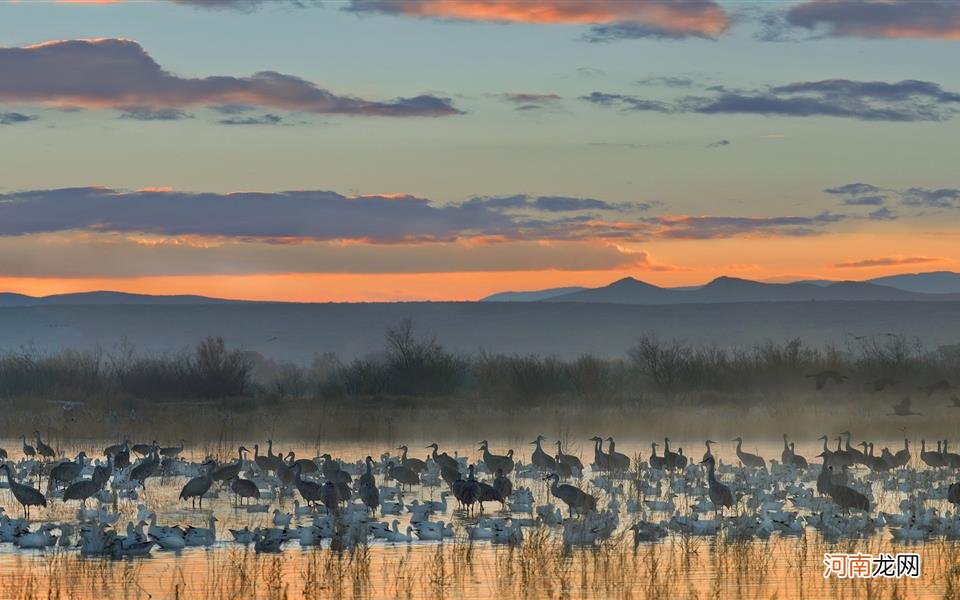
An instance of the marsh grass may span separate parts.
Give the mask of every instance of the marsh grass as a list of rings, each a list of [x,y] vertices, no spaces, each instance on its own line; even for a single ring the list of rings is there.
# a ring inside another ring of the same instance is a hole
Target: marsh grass
[[[675,538],[634,547],[631,536],[622,533],[588,548],[565,548],[556,536],[544,528],[530,530],[523,544],[512,546],[462,542],[432,545],[374,546],[339,552],[324,548],[304,550],[291,549],[277,555],[258,555],[249,549],[226,547],[136,561],[114,561],[81,557],[74,552],[54,550],[40,554],[0,556],[0,597],[17,599],[208,598],[212,600],[310,598],[559,598],[851,598],[890,599],[923,597],[955,599],[960,575],[960,551],[955,543],[940,540],[913,547],[922,554],[923,574],[920,580],[846,580],[822,578],[822,555],[827,551],[891,552],[890,543],[879,538],[833,544],[822,541],[815,534],[762,541],[726,541],[723,537],[694,540]]]

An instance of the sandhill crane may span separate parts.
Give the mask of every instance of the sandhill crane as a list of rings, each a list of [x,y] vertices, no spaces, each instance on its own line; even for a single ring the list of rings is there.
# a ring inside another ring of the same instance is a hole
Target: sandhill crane
[[[327,480],[320,488],[320,501],[332,515],[339,515],[339,505],[341,498],[337,484],[331,480]]]
[[[56,465],[50,470],[49,477],[49,487],[54,488],[56,483],[61,483],[68,484],[79,476],[83,468],[86,455],[82,450],[77,456],[76,461],[65,460]]]
[[[504,503],[513,494],[513,485],[509,478],[504,473],[502,469],[498,469],[493,484],[494,489],[499,493]]]
[[[610,466],[609,456],[603,452],[602,446],[603,438],[595,436],[589,439],[595,443],[594,451],[595,455],[594,460],[594,466],[601,471],[609,470]]]
[[[851,508],[866,511],[870,511],[869,500],[865,495],[847,486],[833,483],[832,477],[833,465],[827,466],[825,461],[823,469],[827,470],[828,476],[824,478],[823,485],[825,489],[825,493],[839,506],[846,512]],[[818,486],[821,484],[820,479],[818,479]]]
[[[507,455],[498,455],[492,454],[489,450],[489,446],[487,440],[483,440],[479,443],[482,453],[483,461],[489,471],[494,472],[501,470],[506,473],[511,473],[514,467],[513,452],[511,449]]]
[[[882,457],[878,457],[874,455],[874,446],[872,443],[862,442],[861,445],[864,446],[866,466],[872,471],[877,472],[883,472],[888,471],[894,466]],[[889,450],[887,452],[889,455]]]
[[[130,452],[128,446],[128,442],[125,442],[122,447],[114,456],[114,467],[119,470],[122,470],[131,465],[130,456]]]
[[[887,416],[894,416],[903,417],[915,415],[919,416],[923,413],[913,412],[911,409],[912,402],[910,397],[904,397],[900,402],[892,405],[893,412],[888,414]]]
[[[851,444],[852,435],[850,431],[843,431],[840,435],[846,437],[844,450],[840,451],[838,446],[838,452],[845,457],[844,463],[848,465],[857,464],[866,464],[866,454],[855,448]]]
[[[275,465],[272,460],[265,455],[261,455],[259,452],[259,444],[254,444],[254,462],[262,471],[267,472],[273,470]]]
[[[113,454],[107,456],[107,465],[95,465],[92,477],[93,481],[97,482],[102,487],[109,480],[113,472]]]
[[[766,469],[766,465],[764,459],[757,455],[745,452],[742,449],[742,437],[738,437],[731,440],[737,442],[736,453],[740,461],[745,467],[754,468]]]
[[[666,468],[666,462],[665,458],[657,455],[657,448],[658,444],[654,441],[651,445],[652,449],[652,453],[649,459],[649,466],[654,469],[662,470]]]
[[[37,436],[37,454],[39,454],[41,458],[53,458],[57,456],[57,451],[52,448],[43,442],[40,438],[40,433],[41,432],[37,431],[32,432]]]
[[[556,457],[558,462],[566,464],[580,472],[583,472],[583,465],[579,457],[571,454],[566,454],[562,452],[561,440],[557,440],[556,444],[557,446],[557,455]]]
[[[368,455],[365,459],[364,463],[365,465],[365,472],[358,477],[357,484],[359,486],[375,484],[375,478],[372,469],[373,461],[372,457]]]
[[[358,490],[360,498],[364,505],[369,508],[374,515],[380,504],[380,495],[372,471],[372,457],[366,456],[366,472],[358,478]]]
[[[885,388],[895,386],[901,382],[898,380],[888,377],[881,377],[871,381],[867,381],[866,384],[872,386],[874,392],[882,392]]]
[[[332,457],[328,452],[320,456],[324,461],[321,469],[325,478],[340,483],[352,484],[352,478],[349,473],[340,468],[340,464],[332,458]]]
[[[290,459],[289,466],[292,469],[295,465],[300,465],[301,473],[316,473],[320,470],[317,464],[313,459],[303,458],[296,459],[295,453],[291,451],[288,455]]]
[[[104,448],[103,452],[103,456],[116,455],[120,452],[129,448],[129,439],[125,438],[124,437],[124,441],[118,444],[114,444]]]
[[[943,441],[942,454],[945,464],[951,468],[960,468],[960,456],[956,453],[948,452],[948,440],[944,439]]]
[[[483,510],[483,502],[497,502],[504,504],[506,500],[495,487],[479,480],[477,483],[479,490],[477,500],[479,504],[481,513]]]
[[[247,479],[243,479],[238,476],[232,479],[229,486],[234,493],[238,505],[242,503],[242,498],[250,499],[251,498],[259,500],[261,495],[257,484],[252,481]]]
[[[212,473],[216,466],[215,460],[206,460],[201,466],[206,468],[203,475],[198,476],[191,479],[184,485],[179,495],[179,500],[191,499],[193,508],[196,508],[196,501],[198,498],[201,510],[202,506],[203,495],[208,492],[213,483]]]
[[[445,465],[440,465],[440,474],[442,479],[452,488],[455,482],[462,479],[459,469],[452,469]]]
[[[544,452],[541,446],[541,442],[545,440],[544,436],[538,435],[534,441],[529,443],[536,446],[531,456],[531,463],[539,469],[546,471],[552,471],[556,470],[556,460],[551,456]]]
[[[832,381],[836,384],[841,384],[849,377],[842,374],[835,370],[824,370],[817,373],[804,375],[807,378],[815,378],[816,389],[819,390],[823,389],[828,381]]]
[[[782,464],[787,465],[793,465],[793,455],[790,449],[788,441],[787,434],[784,433],[782,436],[783,442],[783,449],[781,455],[781,460]]]
[[[469,474],[467,480],[462,480],[462,484],[455,487],[454,494],[458,501],[470,511],[473,505],[479,500],[480,492],[480,487],[475,477],[474,468],[474,464],[469,465]]]
[[[608,455],[610,460],[610,465],[611,469],[619,471],[628,471],[630,468],[630,461],[629,457],[622,453],[616,452],[614,439],[612,436],[607,438],[609,445]]]
[[[573,472],[570,466],[566,463],[560,462],[559,458],[555,457],[556,465],[555,472],[559,474],[562,479],[567,479],[573,477]]]
[[[149,458],[143,460],[130,471],[129,480],[138,482],[145,488],[145,483],[148,478],[158,474],[160,467],[160,461],[156,446]]]
[[[558,475],[554,473],[544,478],[552,481],[550,489],[552,495],[567,504],[570,516],[575,511],[580,515],[596,510],[597,498],[570,484],[560,484]]]
[[[713,456],[710,445],[712,444],[716,444],[717,442],[709,439],[704,442],[706,450],[701,460],[705,460],[709,456]]]
[[[442,468],[454,471],[459,472],[460,465],[457,460],[449,456],[446,452],[442,453],[438,453],[438,443],[433,443],[425,447],[432,450],[432,459]]]
[[[26,436],[21,436],[23,441],[22,450],[25,457],[32,458],[36,456],[36,451],[34,447],[30,445],[26,441]]]
[[[947,500],[951,503],[955,505],[960,505],[960,482],[950,484],[948,489]]]
[[[733,495],[729,487],[717,480],[715,473],[715,459],[711,454],[703,459],[702,464],[706,464],[708,478],[709,490],[709,497],[714,506],[716,511],[722,515],[722,508],[727,507],[732,508],[734,504],[734,500]]]
[[[928,397],[938,392],[956,389],[956,387],[947,380],[943,379],[922,387],[919,389],[926,391]]]
[[[808,469],[808,462],[803,456],[796,454],[795,450],[795,446],[792,441],[790,444],[790,451],[793,458],[793,464],[796,468],[803,469]]]
[[[238,477],[244,463],[244,453],[249,451],[243,446],[239,446],[238,451],[238,460],[234,462],[215,468],[211,473],[211,477],[214,481],[221,482],[225,482]]]
[[[307,503],[312,505],[321,500],[322,496],[322,486],[315,482],[301,479],[301,468],[298,464],[293,467],[294,477],[294,484],[301,496]]]
[[[390,478],[396,480],[402,485],[409,485],[407,486],[418,485],[421,483],[420,476],[414,471],[408,467],[395,465],[391,460],[387,466],[387,473]]]
[[[163,456],[171,458],[176,458],[183,450],[185,446],[185,440],[179,440],[180,446],[161,447],[159,453]]]
[[[144,457],[153,452],[155,447],[159,447],[155,439],[151,444],[141,443],[135,444],[130,447],[131,451],[132,451],[142,457]]]
[[[930,451],[926,451],[925,444],[925,439],[921,439],[921,449],[920,458],[924,463],[933,468],[937,468],[945,466],[945,461],[940,452],[940,443],[938,440],[938,448],[936,452]]]
[[[403,451],[400,460],[400,465],[410,469],[419,474],[426,470],[427,466],[423,460],[416,458],[408,458],[408,448],[406,445],[401,445],[397,449]]]
[[[904,448],[896,452],[894,456],[896,463],[896,467],[903,467],[910,463],[911,455],[909,449],[909,441],[905,435],[904,442]]]
[[[828,446],[829,438],[826,434],[817,439],[823,441],[823,448],[822,452],[819,456],[824,457],[824,460],[831,459],[835,460],[836,458],[833,453]]]
[[[96,494],[102,489],[105,482],[95,476],[93,479],[76,481],[70,484],[65,490],[63,494],[63,501],[66,502],[70,500],[77,500],[81,501],[81,505],[85,507],[86,500]]]
[[[28,485],[20,483],[14,480],[9,465],[1,464],[0,469],[4,471],[7,477],[9,487],[15,498],[22,506],[24,510],[24,518],[29,519],[30,506],[41,506],[46,507],[47,503],[44,495],[36,489]]]
[[[56,455],[56,451],[50,446],[42,441],[41,436],[39,431],[34,431],[36,438],[36,451],[39,456],[45,459],[54,458]]]
[[[663,452],[666,468],[670,470],[673,470],[677,468],[679,461],[679,454],[670,450],[670,441],[668,437],[664,437],[664,450]]]

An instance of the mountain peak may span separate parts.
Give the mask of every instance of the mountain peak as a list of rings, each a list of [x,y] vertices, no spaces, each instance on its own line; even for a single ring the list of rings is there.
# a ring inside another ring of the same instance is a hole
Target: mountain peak
[[[660,289],[659,287],[635,278],[631,276],[628,276],[615,281],[608,285],[597,289],[626,288],[634,288],[638,287],[647,289],[651,288]]]

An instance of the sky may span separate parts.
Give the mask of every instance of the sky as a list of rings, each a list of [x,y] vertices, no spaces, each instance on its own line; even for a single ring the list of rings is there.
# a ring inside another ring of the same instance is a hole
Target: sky
[[[960,3],[953,0],[808,0],[737,2],[702,0],[262,0],[44,1],[0,2],[0,290],[38,295],[97,290],[299,301],[473,300],[498,291],[605,284],[627,275],[663,286],[695,285],[723,275],[766,281],[864,279],[897,273],[960,269],[960,148]]]

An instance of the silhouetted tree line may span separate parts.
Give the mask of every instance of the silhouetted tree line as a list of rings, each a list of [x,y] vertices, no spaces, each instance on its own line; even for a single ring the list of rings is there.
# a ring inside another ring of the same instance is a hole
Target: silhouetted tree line
[[[800,339],[730,349],[712,345],[693,345],[644,333],[622,359],[606,359],[586,354],[572,361],[550,356],[496,354],[484,352],[466,356],[449,350],[432,337],[417,335],[410,320],[387,329],[383,351],[347,362],[330,353],[317,355],[310,365],[274,362],[255,352],[227,348],[222,338],[206,338],[191,351],[157,356],[140,356],[127,344],[112,352],[66,350],[50,355],[25,350],[0,355],[0,396],[53,396],[61,398],[102,395],[156,400],[245,398],[294,398],[352,402],[357,399],[434,398],[472,396],[482,401],[521,405],[561,398],[593,402],[633,402],[646,392],[667,395],[707,391],[731,393],[804,389],[813,387],[806,375],[829,368],[851,376],[841,389],[851,392],[869,390],[867,382],[881,378],[897,380],[908,386],[960,375],[960,344],[926,351],[918,341],[891,334],[853,339],[846,348],[805,346]]]

